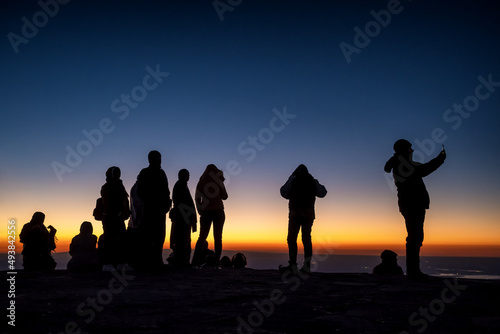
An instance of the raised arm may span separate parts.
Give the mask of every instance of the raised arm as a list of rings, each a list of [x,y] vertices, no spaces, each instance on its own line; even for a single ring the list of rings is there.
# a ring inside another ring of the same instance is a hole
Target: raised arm
[[[326,197],[327,191],[324,185],[321,185],[318,180],[315,179],[316,189],[316,196],[320,198]]]
[[[446,158],[446,153],[442,152],[437,156],[437,157],[426,163],[417,166],[416,169],[419,176],[424,177],[432,173],[433,172],[443,164]]]
[[[295,175],[291,175],[287,181],[280,189],[280,193],[283,198],[288,199],[290,198],[291,187],[292,181],[295,177]]]

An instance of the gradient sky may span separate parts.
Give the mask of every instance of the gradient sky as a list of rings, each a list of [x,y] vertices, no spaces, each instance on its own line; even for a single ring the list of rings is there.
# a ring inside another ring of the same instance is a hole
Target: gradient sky
[[[439,153],[443,141],[449,156],[443,166],[425,180],[432,199],[425,224],[425,245],[488,245],[481,254],[500,256],[500,56],[500,10],[494,1],[279,1],[211,1],[72,1],[54,6],[55,1],[45,1],[47,15],[36,1],[2,1],[0,13],[1,43],[0,197],[1,245],[5,245],[8,219],[16,219],[18,232],[36,210],[46,213],[46,225],[53,224],[58,229],[59,251],[64,251],[84,220],[92,221],[96,235],[102,234],[101,223],[93,220],[92,212],[108,167],[120,166],[125,189],[130,190],[140,170],[147,166],[147,153],[153,149],[160,150],[172,190],[179,169],[186,168],[191,172],[191,192],[206,165],[212,162],[225,171],[229,199],[225,202],[227,219],[224,229],[224,248],[263,249],[286,245],[287,201],[279,196],[279,188],[301,162],[330,192],[316,203],[317,217],[313,230],[313,243],[335,250],[357,244],[404,245],[405,232],[403,218],[399,213],[391,175],[383,173],[384,162],[393,154],[392,145],[399,137],[413,142],[417,160],[427,161]],[[83,152],[80,162],[73,155],[67,162],[68,149]],[[58,176],[53,165],[68,167]],[[93,134],[92,144],[83,132]]]

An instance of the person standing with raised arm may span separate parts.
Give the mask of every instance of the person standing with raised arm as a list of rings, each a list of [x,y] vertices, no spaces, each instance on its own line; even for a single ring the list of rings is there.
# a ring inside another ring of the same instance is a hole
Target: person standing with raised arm
[[[424,237],[423,227],[425,218],[426,209],[429,209],[430,202],[430,198],[422,178],[432,173],[443,164],[446,158],[444,147],[437,157],[426,163],[420,163],[413,161],[413,151],[411,143],[404,139],[399,139],[393,146],[395,153],[386,163],[383,170],[389,174],[392,170],[397,191],[399,211],[404,216],[407,233],[406,244],[406,259],[407,275],[416,278],[426,278],[429,276],[421,272],[419,255]]]

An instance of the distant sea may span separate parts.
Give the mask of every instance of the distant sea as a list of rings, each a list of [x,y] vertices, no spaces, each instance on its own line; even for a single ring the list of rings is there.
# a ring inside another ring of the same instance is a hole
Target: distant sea
[[[429,256],[427,257],[421,257],[421,267],[422,271],[432,276],[443,277],[453,277],[473,279],[493,279],[500,280],[500,258],[482,257],[447,257]],[[316,272],[331,273],[371,273],[374,267],[381,262],[380,256],[364,255],[347,255],[325,254],[315,256],[312,265],[312,270]],[[278,269],[280,264],[284,265],[288,264],[288,254],[284,253],[273,253],[241,251],[247,258],[247,268],[260,269]],[[66,265],[70,258],[69,253],[53,253],[53,257],[57,263],[56,269],[62,270],[66,269]],[[0,254],[0,271],[8,270],[7,254]],[[22,269],[22,257],[19,253],[16,257],[15,267],[18,270]],[[398,263],[405,271],[405,256],[398,256]],[[227,255],[231,258],[234,254],[240,251],[223,251],[223,255]],[[167,258],[171,251],[169,250],[164,250],[164,258]],[[304,255],[299,254],[298,261],[300,265]]]

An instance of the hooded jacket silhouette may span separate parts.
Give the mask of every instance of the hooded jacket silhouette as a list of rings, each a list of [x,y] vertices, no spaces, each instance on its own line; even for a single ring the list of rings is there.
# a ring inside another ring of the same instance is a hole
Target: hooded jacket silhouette
[[[282,197],[289,200],[289,217],[287,241],[289,250],[289,266],[280,269],[284,270],[288,269],[297,270],[297,237],[300,230],[302,231],[302,241],[304,248],[304,266],[301,268],[306,271],[310,271],[311,261],[313,252],[312,247],[311,233],[312,227],[315,217],[315,210],[314,208],[316,197],[322,198],[326,196],[327,192],[326,188],[317,181],[309,172],[306,166],[301,163],[295,170],[284,185],[280,189],[280,193]]]

